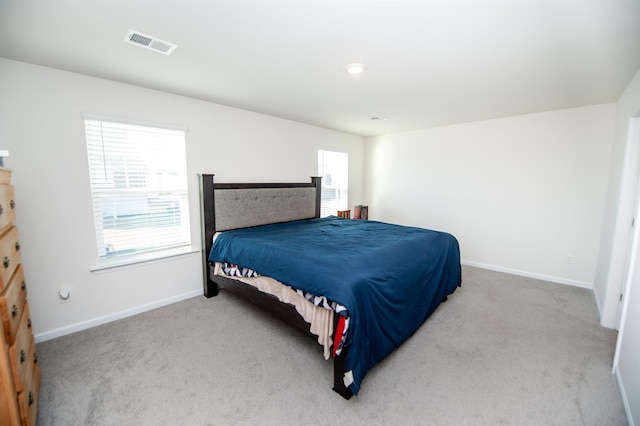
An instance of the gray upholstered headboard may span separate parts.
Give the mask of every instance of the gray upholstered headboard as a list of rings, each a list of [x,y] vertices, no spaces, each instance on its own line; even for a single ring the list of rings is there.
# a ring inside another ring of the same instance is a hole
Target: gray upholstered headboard
[[[214,183],[214,174],[201,174],[200,179],[200,186],[202,245],[202,251],[205,280],[205,295],[209,296],[216,290],[208,287],[209,280],[208,255],[211,249],[215,232],[281,222],[320,217],[321,184],[321,177],[312,177],[310,183]]]
[[[316,189],[311,187],[303,188],[296,187],[292,188],[250,188],[228,189],[215,189],[215,223],[216,231],[222,231],[280,222],[284,222],[312,218],[316,217]]]

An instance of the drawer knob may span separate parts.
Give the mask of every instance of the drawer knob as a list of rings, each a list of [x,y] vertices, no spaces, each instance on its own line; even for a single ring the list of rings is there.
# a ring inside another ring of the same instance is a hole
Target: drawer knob
[[[11,209],[15,209],[15,206],[16,204],[14,200],[10,200],[10,205]]]
[[[27,323],[27,327],[30,328],[31,328],[32,324],[31,320],[32,319],[28,318]]]
[[[8,268],[10,264],[10,261],[8,257],[6,255],[3,259],[3,264],[4,268]]]
[[[34,353],[34,364],[38,362],[38,357],[37,353]]]
[[[23,280],[21,284],[21,290],[24,291],[26,290],[26,281]]]
[[[28,405],[31,406],[34,402],[34,398],[33,393],[31,390],[28,395]]]
[[[26,358],[26,354],[24,350],[21,350],[20,353],[20,362],[21,364],[25,362]]]
[[[0,216],[2,214],[4,209],[2,205],[0,205]]]
[[[21,243],[17,242],[15,244],[15,250],[18,251],[20,250],[20,244]]]
[[[12,307],[11,312],[12,317],[17,317],[18,313],[18,309],[17,305],[14,304]]]

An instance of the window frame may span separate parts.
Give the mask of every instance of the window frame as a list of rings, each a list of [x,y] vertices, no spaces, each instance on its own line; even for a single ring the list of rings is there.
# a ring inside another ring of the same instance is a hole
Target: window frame
[[[349,153],[341,151],[317,149],[318,161],[318,175],[322,177],[322,190],[320,211],[321,209],[320,217],[335,216],[339,210],[345,210],[349,209]],[[328,195],[328,191],[335,191],[338,195],[335,202],[331,202],[328,207],[326,199]],[[334,162],[327,167],[327,160],[334,156]],[[340,166],[344,166],[344,170],[337,170]],[[339,166],[337,162],[343,163]]]
[[[85,146],[87,155],[95,240],[95,263],[89,270],[96,272],[107,269],[130,266],[143,262],[161,261],[168,258],[196,252],[192,247],[186,152],[186,127],[169,125],[84,113],[82,117],[85,130]],[[113,234],[126,229],[142,238],[135,241],[131,250],[107,255],[105,235],[105,230],[109,229]],[[100,203],[112,195],[117,207],[110,207],[115,211],[132,210],[132,222],[122,225],[110,223],[110,227],[106,228],[104,223],[106,207]],[[116,136],[107,140],[108,136],[104,133],[90,135],[90,127],[97,124],[121,131],[123,136]],[[167,235],[171,236],[169,244],[159,244],[160,239]],[[104,150],[99,155],[92,151],[92,144]],[[141,249],[140,242],[149,242],[155,246]],[[162,134],[169,139],[159,142],[153,138]],[[126,162],[134,159],[141,164],[132,166]],[[110,152],[111,144],[117,147],[117,152]],[[101,178],[95,180],[96,170],[100,171]],[[103,164],[96,167],[96,155]],[[162,146],[166,148],[164,155],[158,149]],[[162,166],[153,161],[166,160]],[[160,198],[154,198],[154,194],[160,194]],[[145,135],[151,135],[151,139],[146,139]],[[144,147],[145,142],[151,145]]]

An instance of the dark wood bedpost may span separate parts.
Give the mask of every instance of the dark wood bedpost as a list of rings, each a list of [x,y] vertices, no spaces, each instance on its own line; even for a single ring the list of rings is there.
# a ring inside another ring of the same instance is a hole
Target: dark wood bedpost
[[[203,174],[199,176],[200,184],[201,232],[202,238],[201,245],[202,249],[203,283],[204,295],[209,298],[218,295],[218,290],[217,285],[209,279],[209,267],[208,256],[211,250],[213,243],[213,238],[215,231],[214,174]]]
[[[334,357],[333,364],[333,371],[334,385],[332,389],[342,397],[348,400],[353,396],[353,392],[344,384],[344,377],[347,353],[349,348],[343,347],[340,355]],[[333,328],[334,332],[338,328],[339,314],[333,311]],[[334,340],[334,344],[338,344],[335,341],[335,336],[332,336]]]
[[[332,389],[337,393],[344,398],[348,400],[353,396],[353,392],[348,388],[344,384],[344,378],[345,366],[346,360],[347,348],[343,348],[343,350],[340,355],[334,358],[334,385]]]
[[[316,188],[316,205],[315,203],[316,210],[315,217],[318,218],[320,217],[321,207],[321,185],[322,177],[312,176],[311,179]]]

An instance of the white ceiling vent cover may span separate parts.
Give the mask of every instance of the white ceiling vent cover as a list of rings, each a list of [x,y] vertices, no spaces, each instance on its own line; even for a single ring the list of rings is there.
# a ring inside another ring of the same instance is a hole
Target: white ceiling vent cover
[[[124,40],[126,42],[164,54],[169,55],[177,48],[177,45],[173,44],[134,30],[128,30]]]

